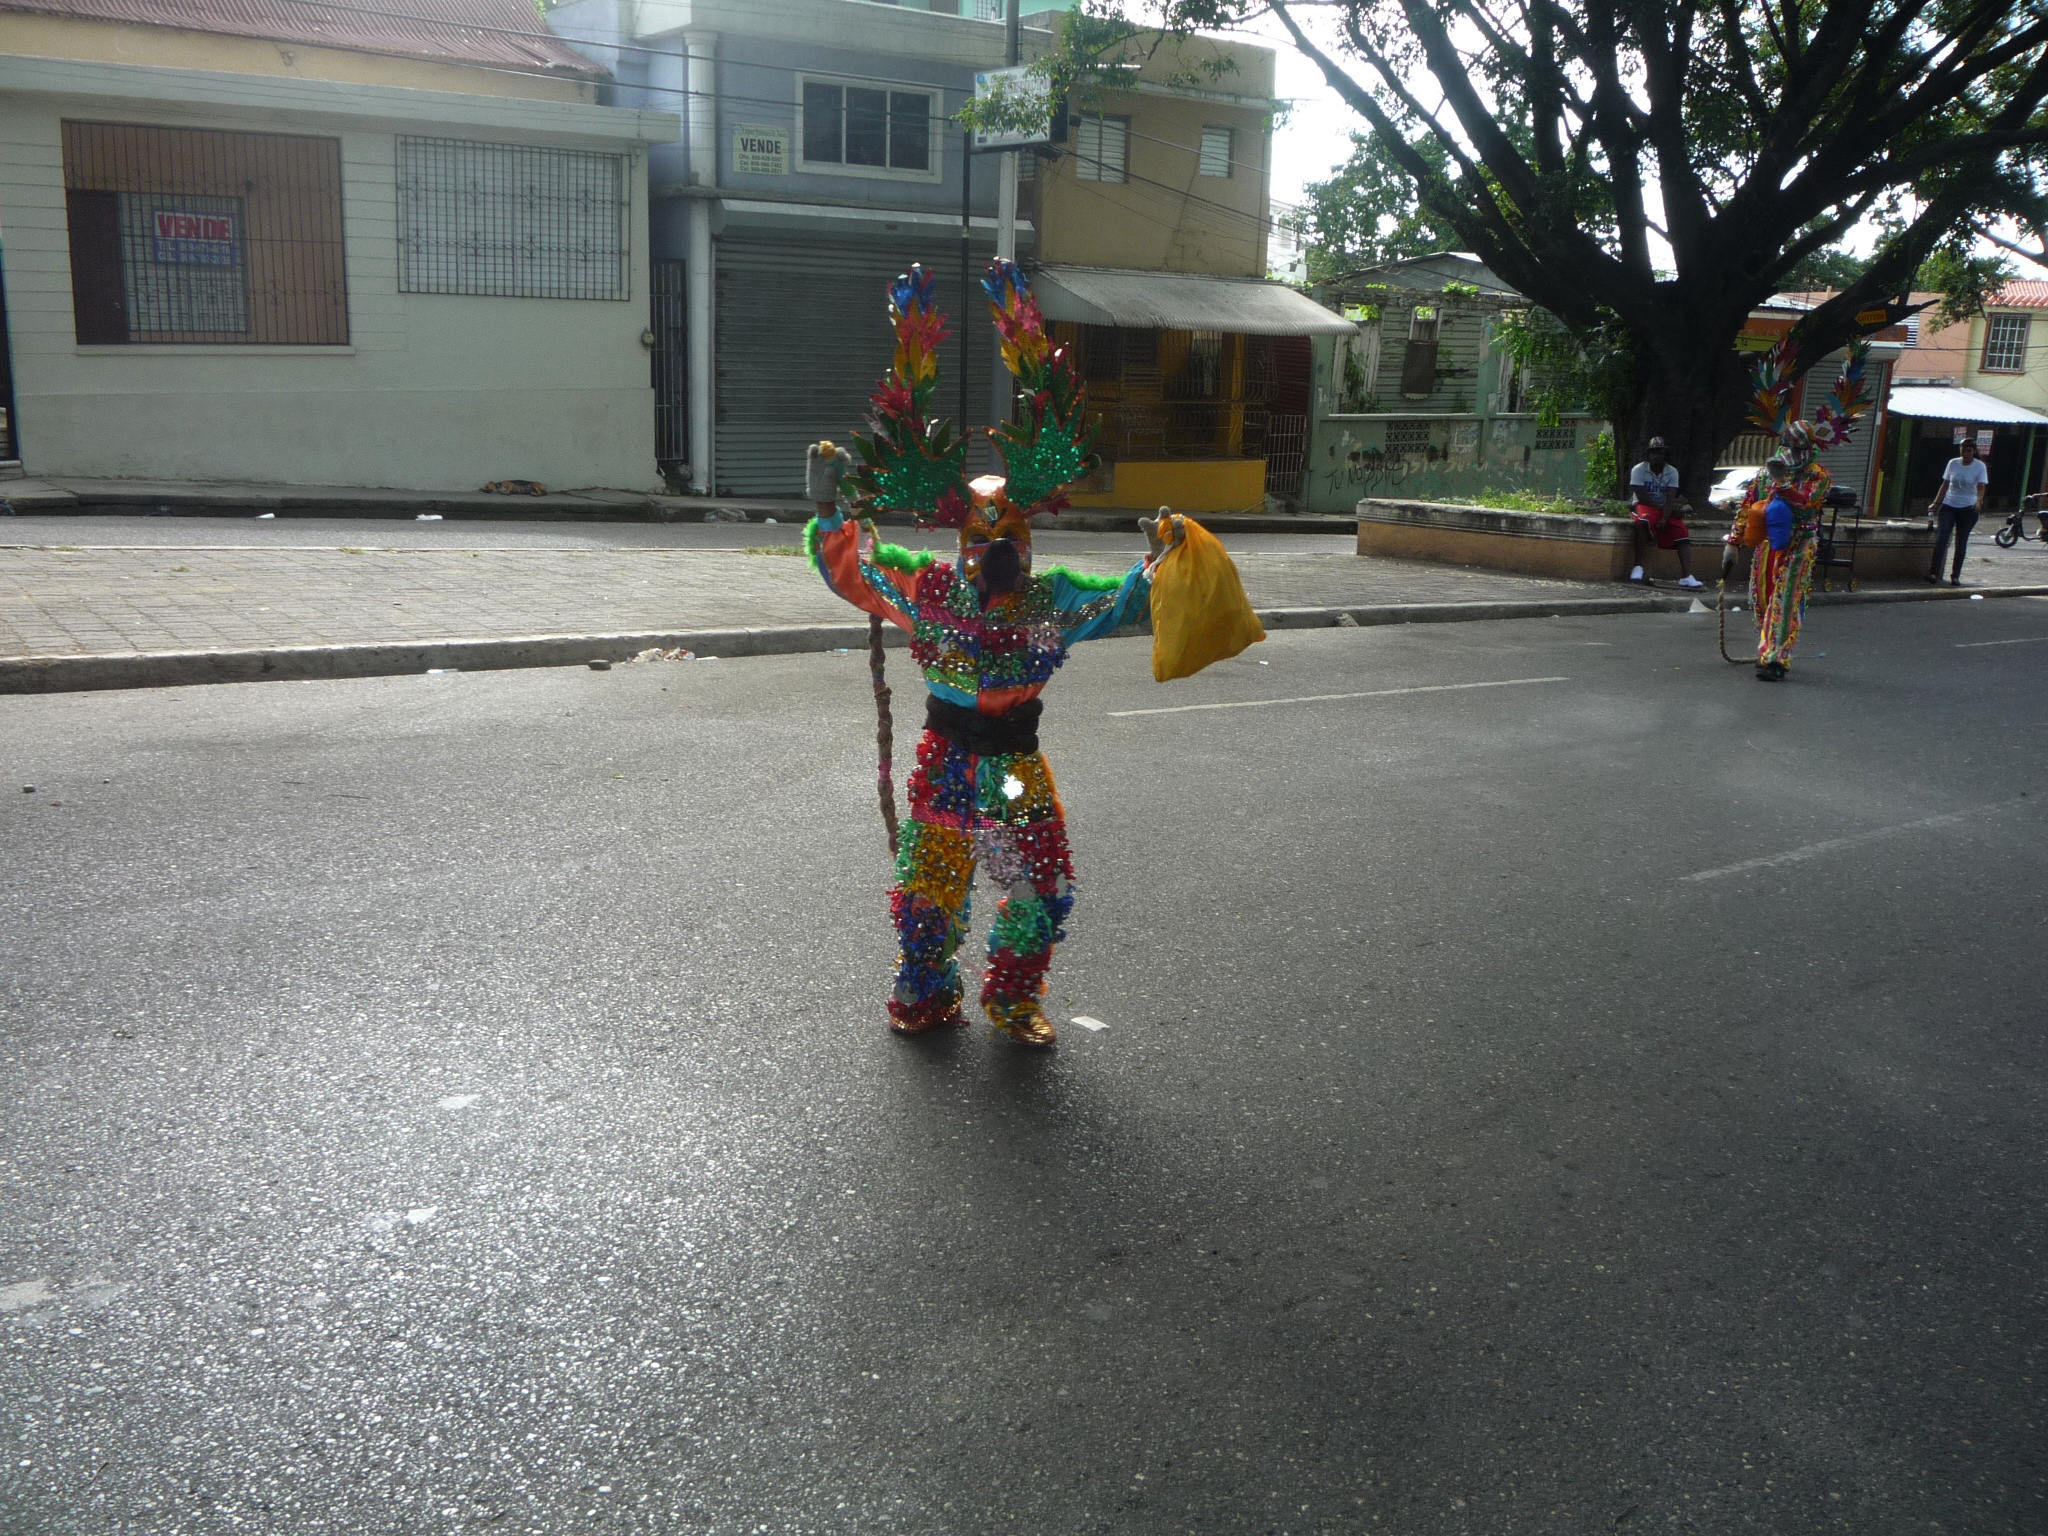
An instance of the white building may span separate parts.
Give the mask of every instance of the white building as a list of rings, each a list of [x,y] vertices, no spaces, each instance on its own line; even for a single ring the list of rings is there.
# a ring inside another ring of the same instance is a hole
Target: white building
[[[472,489],[490,479],[527,478],[555,487],[657,487],[648,356],[647,146],[678,136],[674,114],[598,105],[605,73],[549,37],[522,0],[408,0],[404,8],[337,11],[280,0],[0,0],[0,255],[18,456],[29,474]]]

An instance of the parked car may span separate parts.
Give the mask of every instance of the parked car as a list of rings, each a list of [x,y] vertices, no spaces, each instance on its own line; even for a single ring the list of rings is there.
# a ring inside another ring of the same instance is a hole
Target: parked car
[[[1762,472],[1762,466],[1723,467],[1718,473],[1718,478],[1707,496],[1708,503],[1718,510],[1731,511],[1737,508],[1754,481]]]

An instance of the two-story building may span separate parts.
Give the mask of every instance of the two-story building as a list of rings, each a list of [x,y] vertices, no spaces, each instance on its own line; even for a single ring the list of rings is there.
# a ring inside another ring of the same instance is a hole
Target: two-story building
[[[1270,499],[1296,505],[1302,500],[1314,339],[1354,334],[1356,326],[1284,283],[1268,279],[1274,54],[1244,42],[1197,37],[1153,48],[1150,38],[1133,44],[1127,67],[1071,105],[1066,142],[1039,162],[1026,201],[1039,229],[1036,280],[1042,308],[1063,342],[1075,348],[1101,421],[1101,470],[1076,504],[1217,511],[1261,508]]]
[[[1932,501],[1945,466],[1965,437],[1975,440],[1989,473],[1986,508],[2002,512],[2048,485],[2048,334],[2035,323],[2048,309],[2048,281],[2018,281],[2005,284],[1990,297],[1983,314],[1944,328],[1939,334],[1959,342],[1950,348],[1961,364],[1959,375],[1945,373],[1927,384],[1894,386],[1889,403],[1895,425],[1885,444],[1892,488],[1885,505],[1895,515],[1919,514]]]
[[[32,474],[464,488],[511,477],[564,486],[657,486],[647,355],[647,147],[675,136],[674,115],[606,106],[607,72],[548,35],[525,0],[408,0],[404,7],[317,7],[284,0],[0,0],[0,274],[12,448]]]
[[[715,494],[795,495],[806,443],[857,427],[889,356],[884,285],[915,261],[935,273],[953,332],[941,351],[941,407],[967,425],[986,425],[1007,398],[978,281],[996,249],[1001,156],[977,152],[956,120],[980,73],[1004,66],[1006,42],[997,6],[928,0],[928,7],[855,0],[572,0],[549,11],[551,28],[612,69],[622,101],[683,104],[683,138],[653,154],[651,236],[658,286],[653,332],[663,456],[676,480]],[[1047,316],[1080,351],[1103,420],[1104,472],[1082,499],[1144,507],[1168,500],[1192,510],[1263,503],[1273,366],[1263,336],[1344,323],[1263,276],[1272,54],[1254,47],[1216,90],[1187,86],[1166,52],[1112,90],[1075,105],[1064,142],[1025,157],[1015,240]],[[1034,6],[1020,34],[1026,61],[1048,49],[1059,14]]]

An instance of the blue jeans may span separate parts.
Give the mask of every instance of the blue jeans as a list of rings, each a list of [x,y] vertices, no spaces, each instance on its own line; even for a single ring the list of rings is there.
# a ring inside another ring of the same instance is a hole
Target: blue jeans
[[[1930,569],[1930,576],[1939,578],[1944,552],[1954,534],[1954,553],[1950,579],[1959,581],[1969,535],[1980,517],[1975,501],[1965,507],[1952,507],[1944,502],[1938,509],[1936,538]]]

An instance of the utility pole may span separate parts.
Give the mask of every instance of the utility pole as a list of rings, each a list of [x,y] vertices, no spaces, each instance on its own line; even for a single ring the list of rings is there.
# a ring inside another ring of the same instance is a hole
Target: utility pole
[[[1015,261],[1019,158],[1017,149],[1009,149],[1002,153],[998,212],[997,257]],[[1007,0],[1005,28],[1005,66],[1014,69],[1021,61],[1021,0]]]
[[[1017,222],[1019,178],[1019,151],[1009,148],[1001,154],[999,165],[996,255],[1002,259],[1015,261],[1017,252],[1016,226]],[[994,359],[991,424],[999,426],[1012,416],[1014,387],[998,351]],[[1007,0],[1005,23],[1005,64],[1012,69],[1021,62],[1021,0]]]

